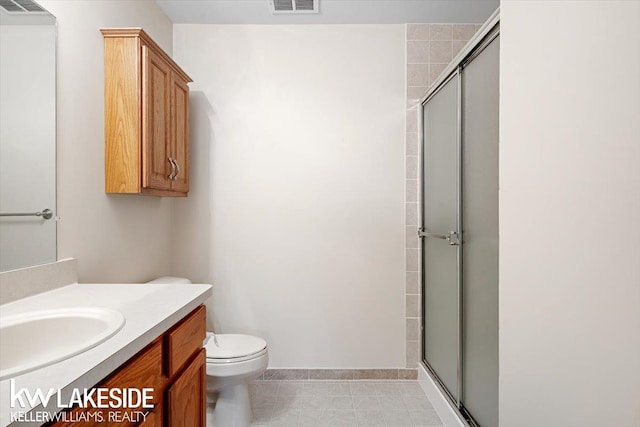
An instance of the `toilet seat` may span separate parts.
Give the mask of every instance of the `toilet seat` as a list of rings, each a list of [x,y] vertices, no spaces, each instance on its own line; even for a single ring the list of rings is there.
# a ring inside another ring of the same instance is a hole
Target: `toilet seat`
[[[254,359],[262,356],[267,353],[267,343],[263,339],[249,335],[235,334],[216,334],[218,346],[213,338],[209,339],[204,346],[206,350],[206,363],[211,364],[224,364],[240,362]]]
[[[223,359],[219,358],[206,358],[206,364],[228,364],[241,362],[248,361],[259,358],[267,354],[267,348],[257,353],[251,355],[238,357],[234,358],[227,358]]]

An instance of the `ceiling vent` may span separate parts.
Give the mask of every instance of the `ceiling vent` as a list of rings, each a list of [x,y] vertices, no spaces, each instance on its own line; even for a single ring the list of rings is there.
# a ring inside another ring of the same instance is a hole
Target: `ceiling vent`
[[[35,2],[31,0],[0,0],[0,7],[10,14],[27,13],[46,13],[48,12]]]
[[[287,14],[296,13],[318,13],[318,6],[319,0],[269,0],[274,14],[289,13]],[[0,0],[1,1],[7,1],[5,0]]]

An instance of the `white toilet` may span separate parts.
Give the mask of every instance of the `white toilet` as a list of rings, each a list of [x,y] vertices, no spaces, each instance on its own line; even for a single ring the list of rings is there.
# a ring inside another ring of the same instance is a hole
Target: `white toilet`
[[[251,418],[251,411],[248,388],[248,383],[258,378],[266,370],[268,363],[268,356],[267,343],[263,339],[249,335],[231,334],[215,334],[208,332],[205,340],[206,358],[207,392],[207,427],[249,427]],[[192,282],[188,279],[175,277],[162,277],[147,283],[188,284]]]

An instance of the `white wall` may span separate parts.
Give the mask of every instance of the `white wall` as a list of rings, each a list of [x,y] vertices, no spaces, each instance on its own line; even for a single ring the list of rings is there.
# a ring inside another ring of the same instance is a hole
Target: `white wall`
[[[253,333],[267,338],[272,368],[378,368],[404,366],[404,176],[405,46],[403,25],[337,26],[255,26],[175,25],[174,48],[177,60],[192,77],[192,190],[188,199],[176,201],[176,212],[174,273],[214,284],[213,310],[216,331]]]
[[[500,426],[551,427],[640,426],[640,410],[640,165],[640,2],[625,1],[502,1],[501,10],[500,328]]]
[[[91,1],[57,0],[42,0],[38,2],[58,18],[58,80],[57,119],[58,214],[61,218],[58,227],[58,258],[78,257],[79,281],[143,281],[169,272],[171,253],[170,235],[172,200],[140,196],[104,195],[104,49],[100,27],[141,27],[168,52],[172,52],[172,24],[153,0]]]
[[[56,128],[56,80],[55,71],[56,29],[52,23],[40,25],[14,25],[21,21],[17,18],[7,19],[5,13],[0,13],[2,22],[0,26],[0,147],[0,211],[4,213],[37,212],[46,208],[55,210],[55,198],[56,176],[55,168],[56,150],[55,138]],[[33,217],[13,217],[0,219],[0,271],[9,270],[56,260],[56,224],[54,220],[44,220]],[[8,26],[7,21],[14,21]]]

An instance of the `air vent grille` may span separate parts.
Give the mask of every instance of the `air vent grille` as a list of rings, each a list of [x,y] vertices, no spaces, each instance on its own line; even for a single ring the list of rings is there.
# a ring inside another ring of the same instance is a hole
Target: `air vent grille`
[[[302,11],[302,10],[309,11],[313,11],[314,9],[314,0],[297,0],[296,3],[296,9]]]
[[[275,11],[293,11],[293,0],[273,0],[273,3]]]
[[[25,11],[11,0],[0,0],[0,7],[1,7],[8,12],[23,12]]]
[[[270,0],[270,3],[275,14],[282,13],[318,13],[318,4],[319,0]]]
[[[20,13],[46,13],[46,10],[39,5],[35,2],[31,0],[0,0],[0,5],[3,9],[9,13],[13,14]]]
[[[44,10],[43,8],[38,5],[38,4],[31,0],[12,0],[24,9],[29,12],[43,12]]]

